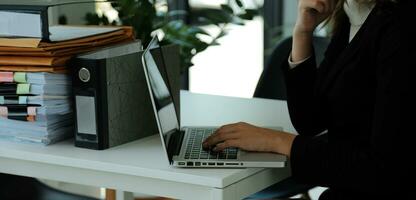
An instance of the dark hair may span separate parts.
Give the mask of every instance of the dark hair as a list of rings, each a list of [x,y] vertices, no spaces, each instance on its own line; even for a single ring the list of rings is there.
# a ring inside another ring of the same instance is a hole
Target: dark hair
[[[336,6],[332,16],[329,17],[327,21],[327,24],[331,25],[332,30],[332,34],[336,33],[340,28],[341,23],[347,18],[347,17],[343,8],[343,6],[346,0],[335,0],[336,2]],[[381,6],[398,3],[401,0],[354,0],[360,3],[365,3],[369,4],[370,3],[374,3]]]

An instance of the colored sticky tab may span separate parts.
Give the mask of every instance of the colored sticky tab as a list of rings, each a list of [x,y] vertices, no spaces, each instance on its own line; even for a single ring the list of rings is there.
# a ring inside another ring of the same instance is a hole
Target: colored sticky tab
[[[29,122],[35,122],[36,118],[35,116],[27,116],[26,120]]]
[[[30,84],[18,84],[17,87],[17,92],[15,93],[20,94],[29,94],[30,92]]]
[[[28,115],[35,116],[36,116],[36,107],[28,107],[27,110]]]
[[[8,83],[13,82],[13,72],[0,72],[0,83],[2,82],[6,82]]]
[[[0,107],[0,116],[7,117],[8,115],[8,108],[6,107]]]
[[[18,83],[27,83],[26,74],[27,73],[21,72],[15,72],[14,75],[14,81]]]
[[[3,104],[5,104],[5,101],[4,96],[0,96],[0,105]]]
[[[28,97],[26,96],[19,96],[18,100],[18,104],[28,104],[28,100],[27,102]]]

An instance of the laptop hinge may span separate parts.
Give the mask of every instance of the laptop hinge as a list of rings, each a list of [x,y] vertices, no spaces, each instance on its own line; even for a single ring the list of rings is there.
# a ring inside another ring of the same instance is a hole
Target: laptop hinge
[[[182,143],[185,133],[185,131],[176,130],[172,135],[169,141],[168,146],[168,152],[169,160],[172,161],[173,157],[173,156],[178,155],[180,154],[180,150],[181,150]]]

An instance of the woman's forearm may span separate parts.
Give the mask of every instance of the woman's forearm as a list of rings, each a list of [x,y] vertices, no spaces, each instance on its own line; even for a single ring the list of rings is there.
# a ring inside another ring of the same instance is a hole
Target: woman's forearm
[[[293,33],[292,53],[291,56],[292,62],[298,62],[304,60],[312,55],[312,45],[313,33],[316,27],[331,15],[334,9],[336,1],[332,0],[298,0],[298,15]]]
[[[294,29],[293,36],[292,48],[291,57],[291,61],[294,62],[298,62],[303,60],[311,56],[312,55],[312,51],[313,45],[312,46],[313,37],[313,33],[302,33],[295,30]]]

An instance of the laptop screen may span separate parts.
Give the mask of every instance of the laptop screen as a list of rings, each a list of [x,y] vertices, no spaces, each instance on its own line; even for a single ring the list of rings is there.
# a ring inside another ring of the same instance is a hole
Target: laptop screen
[[[151,49],[155,49],[160,50],[157,38],[155,36],[143,54],[143,60],[145,69],[145,73],[149,86],[150,93],[152,97],[159,130],[163,135],[163,139],[165,144],[166,150],[169,149],[169,141],[172,135],[179,130],[179,124],[172,96],[169,89],[168,84],[165,82],[159,69],[164,69],[165,65],[159,68],[155,60],[150,51]],[[163,58],[163,54],[161,57]]]

